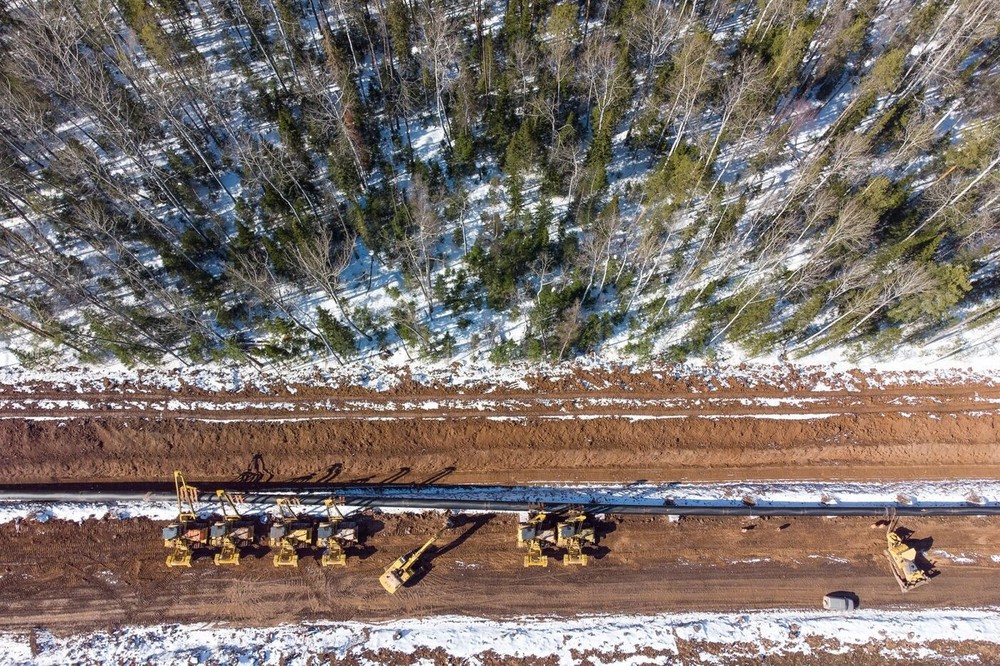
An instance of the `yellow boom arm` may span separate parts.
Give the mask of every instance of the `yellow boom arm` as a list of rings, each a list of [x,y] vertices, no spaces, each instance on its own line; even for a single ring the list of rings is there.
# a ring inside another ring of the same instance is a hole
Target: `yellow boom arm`
[[[188,485],[185,480],[181,471],[175,469],[174,478],[178,509],[178,521],[186,521],[195,520],[196,515],[194,506],[198,498],[198,492],[196,488]]]

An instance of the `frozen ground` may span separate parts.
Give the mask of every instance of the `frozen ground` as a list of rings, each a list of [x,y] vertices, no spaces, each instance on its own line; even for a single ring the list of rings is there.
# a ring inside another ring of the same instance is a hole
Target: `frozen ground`
[[[3,385],[29,392],[32,384],[47,383],[63,390],[122,392],[135,392],[136,386],[174,390],[192,387],[214,392],[240,392],[250,387],[267,393],[278,387],[301,385],[329,388],[353,386],[381,392],[393,390],[405,379],[425,386],[434,385],[458,388],[487,387],[486,393],[499,388],[531,388],[531,382],[554,381],[581,373],[622,371],[633,374],[646,372],[680,379],[690,377],[721,382],[738,381],[750,386],[783,386],[792,378],[809,375],[816,391],[844,390],[924,383],[974,383],[993,384],[1000,371],[1000,355],[982,357],[973,363],[953,358],[941,365],[931,365],[919,358],[888,364],[856,365],[840,362],[815,363],[741,363],[733,365],[700,363],[670,364],[623,362],[608,358],[588,357],[565,363],[517,363],[501,366],[471,360],[405,363],[375,358],[338,365],[256,369],[245,366],[209,366],[194,368],[131,369],[120,366],[81,368],[67,367],[56,370],[33,370],[0,362],[0,393],[4,393]],[[608,383],[586,385],[591,389],[599,390],[613,386]]]
[[[753,612],[737,614],[668,614],[648,616],[589,616],[569,620],[529,617],[498,621],[456,616],[401,620],[384,623],[306,623],[263,629],[233,628],[201,624],[119,628],[115,630],[59,638],[39,629],[32,634],[0,634],[1,661],[11,664],[128,663],[184,664],[207,663],[219,664],[303,666],[334,659],[363,664],[408,663],[441,663],[443,657],[468,665],[494,663],[498,657],[531,663],[532,658],[562,665],[579,663],[586,656],[595,664],[669,664],[680,655],[697,655],[698,663],[735,663],[786,655],[846,654],[860,647],[882,659],[920,663],[956,661],[955,641],[973,641],[990,646],[1000,645],[1000,608],[914,611],[857,611],[850,614],[794,611]],[[965,655],[969,661],[979,661],[973,653]]]

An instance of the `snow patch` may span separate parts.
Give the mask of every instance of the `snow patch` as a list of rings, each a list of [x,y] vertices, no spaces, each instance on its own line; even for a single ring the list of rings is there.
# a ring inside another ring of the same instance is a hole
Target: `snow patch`
[[[1000,644],[1000,608],[907,611],[895,610],[862,610],[847,614],[786,610],[732,614],[665,614],[645,616],[599,615],[567,619],[523,617],[500,621],[458,616],[445,616],[378,623],[348,622],[313,622],[265,628],[235,628],[208,624],[135,627],[58,637],[45,631],[0,634],[0,647],[8,664],[45,666],[72,663],[199,663],[303,666],[331,659],[374,665],[392,658],[410,657],[419,651],[441,650],[453,661],[480,665],[498,657],[510,659],[550,659],[561,666],[578,663],[585,656],[593,656],[592,663],[672,663],[685,645],[696,643],[706,661],[718,661],[717,655],[759,659],[764,644],[768,653],[790,655],[845,654],[861,646],[884,658],[946,659],[955,641],[977,641]]]

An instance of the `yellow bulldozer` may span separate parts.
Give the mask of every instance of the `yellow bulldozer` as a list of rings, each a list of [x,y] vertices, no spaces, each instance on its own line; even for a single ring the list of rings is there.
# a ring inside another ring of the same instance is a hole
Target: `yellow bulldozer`
[[[420,559],[423,555],[446,530],[447,527],[440,530],[425,542],[419,549],[400,557],[391,564],[379,578],[379,582],[388,593],[392,594],[405,585],[426,566]]]
[[[275,567],[289,566],[298,567],[299,554],[300,550],[311,548],[313,544],[315,528],[315,521],[300,517],[296,509],[302,505],[297,498],[277,498],[276,503],[278,510],[278,515],[275,521],[271,526],[269,534],[272,547],[278,550],[272,559]]]
[[[215,565],[240,565],[240,549],[252,545],[254,541],[254,520],[241,516],[232,498],[223,490],[219,489],[215,492],[220,505],[221,520],[212,524],[209,529],[209,546],[217,549],[214,559]]]
[[[890,563],[892,572],[903,593],[929,583],[930,578],[927,572],[918,564],[917,559],[919,554],[916,549],[907,543],[897,528],[898,519],[894,513],[887,520],[887,530],[886,534],[887,548],[884,553]]]
[[[166,559],[166,566],[171,567],[190,567],[194,550],[208,546],[209,522],[198,518],[195,509],[200,494],[196,488],[187,484],[181,471],[174,471],[174,479],[178,511],[177,519],[162,530],[164,545],[172,550]]]
[[[319,524],[317,528],[316,545],[324,549],[321,558],[321,566],[341,566],[346,565],[346,548],[358,543],[358,525],[354,522],[346,520],[334,499],[328,498],[325,502],[327,520]]]

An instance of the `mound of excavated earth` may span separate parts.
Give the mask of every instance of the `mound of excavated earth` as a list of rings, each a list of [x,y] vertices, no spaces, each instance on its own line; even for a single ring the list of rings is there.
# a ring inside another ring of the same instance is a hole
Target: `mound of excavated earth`
[[[350,387],[283,386],[265,393],[256,388],[218,394],[187,386],[169,390],[141,385],[83,389],[37,384],[0,389],[0,483],[105,480],[169,480],[171,469],[183,469],[193,478],[341,481],[435,481],[493,483],[543,481],[649,481],[788,478],[924,479],[1000,477],[1000,388],[977,383],[880,385],[874,378],[815,391],[802,376],[766,384],[620,373],[550,381],[514,388],[447,388],[409,384],[389,394]]]

